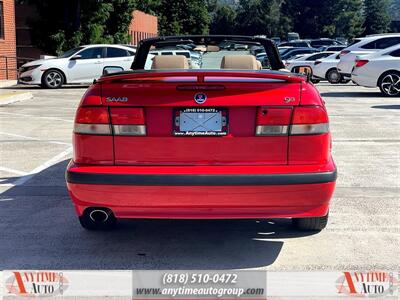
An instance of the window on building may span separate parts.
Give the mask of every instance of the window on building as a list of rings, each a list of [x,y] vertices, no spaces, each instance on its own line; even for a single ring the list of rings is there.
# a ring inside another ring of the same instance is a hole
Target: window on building
[[[3,1],[0,1],[0,39],[4,39],[4,16]]]

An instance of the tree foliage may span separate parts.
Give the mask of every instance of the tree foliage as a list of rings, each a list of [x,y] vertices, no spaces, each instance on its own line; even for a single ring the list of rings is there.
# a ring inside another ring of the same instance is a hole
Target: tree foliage
[[[369,34],[382,33],[389,31],[391,21],[388,13],[390,4],[391,4],[391,0],[364,0],[365,10],[365,24],[364,22],[365,30],[365,34]]]

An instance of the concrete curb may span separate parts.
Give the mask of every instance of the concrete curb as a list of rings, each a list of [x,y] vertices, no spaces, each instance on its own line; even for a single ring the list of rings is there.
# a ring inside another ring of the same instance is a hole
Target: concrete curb
[[[1,93],[0,94],[0,106],[2,106],[17,102],[27,100],[33,98],[33,94],[30,92],[17,92],[9,91],[11,92]]]
[[[0,88],[11,87],[17,85],[17,80],[0,80]]]

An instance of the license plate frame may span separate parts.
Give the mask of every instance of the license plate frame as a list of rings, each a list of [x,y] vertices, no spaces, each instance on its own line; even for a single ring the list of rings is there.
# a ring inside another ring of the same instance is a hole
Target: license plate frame
[[[206,136],[208,137],[213,136],[226,136],[228,133],[228,111],[226,108],[212,107],[202,108],[204,107],[189,107],[187,108],[175,108],[173,112],[173,136]]]

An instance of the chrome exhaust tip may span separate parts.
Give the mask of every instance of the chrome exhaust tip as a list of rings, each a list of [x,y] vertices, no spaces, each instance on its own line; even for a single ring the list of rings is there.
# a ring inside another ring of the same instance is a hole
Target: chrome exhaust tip
[[[89,216],[92,221],[98,223],[104,223],[109,219],[110,213],[111,212],[101,209],[95,209],[90,212]]]

